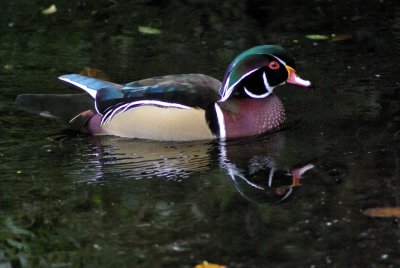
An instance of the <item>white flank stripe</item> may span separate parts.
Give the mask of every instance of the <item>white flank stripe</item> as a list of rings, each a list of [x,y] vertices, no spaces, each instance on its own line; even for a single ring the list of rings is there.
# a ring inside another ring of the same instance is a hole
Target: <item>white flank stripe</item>
[[[97,92],[97,91],[87,87],[87,86],[84,85],[77,82],[76,82],[64,77],[59,77],[59,79],[76,86],[82,89],[92,96],[95,99]]]
[[[115,115],[124,111],[126,110],[124,108],[130,104],[125,104],[120,106],[115,109],[112,109],[107,112],[104,116],[102,120],[102,124],[105,124],[109,122]],[[123,109],[125,110],[122,110]]]
[[[120,113],[122,113],[126,111],[133,106],[134,106],[138,105],[140,108],[140,105],[153,105],[160,106],[166,108],[190,109],[193,107],[186,106],[181,104],[164,102],[163,101],[151,100],[139,100],[141,101],[136,101],[125,104],[118,107],[114,110],[108,111],[104,117],[103,116],[102,124],[108,123],[115,116]]]
[[[224,116],[221,109],[217,103],[215,103],[215,109],[218,121],[218,123],[220,131],[220,137],[223,141],[226,137],[226,131],[225,127]]]
[[[141,101],[130,102],[129,105],[127,105],[125,109],[127,109],[131,106],[138,105],[153,105],[162,106],[168,108],[173,108],[188,109],[193,108],[188,106],[176,103],[172,103],[160,101],[154,100],[139,100]]]

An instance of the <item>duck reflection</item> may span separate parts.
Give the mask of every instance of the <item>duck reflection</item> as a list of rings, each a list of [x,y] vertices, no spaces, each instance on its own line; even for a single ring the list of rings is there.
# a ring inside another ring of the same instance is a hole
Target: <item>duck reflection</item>
[[[304,173],[315,166],[310,163],[301,165],[297,167],[288,168],[282,167],[278,164],[277,160],[284,147],[285,139],[283,133],[277,133],[273,135],[252,140],[232,142],[221,145],[221,157],[222,161],[221,166],[224,167],[231,178],[238,192],[248,200],[260,204],[276,204],[288,198],[293,193],[293,189],[301,185],[301,178]]]
[[[215,146],[212,142],[165,142],[109,137],[100,137],[100,139],[92,139],[101,152],[98,156],[91,160],[92,166],[96,166],[96,180],[102,180],[108,175],[117,173],[125,178],[144,179],[157,177],[178,180],[186,178],[195,172],[204,172],[210,170],[212,158],[211,156]]]
[[[96,180],[102,180],[112,173],[124,178],[131,177],[137,179],[152,178],[156,177],[177,180],[186,178],[197,172],[206,173],[215,173],[217,168],[222,168],[231,179],[238,192],[248,200],[260,204],[275,204],[287,199],[301,183],[301,177],[307,171],[313,168],[313,164],[305,164],[293,167],[283,167],[279,163],[279,158],[285,146],[285,136],[281,133],[277,133],[270,136],[251,139],[223,142],[159,142],[109,137],[102,137],[98,139],[94,139],[101,149],[102,153],[96,155],[92,162],[96,167]]]

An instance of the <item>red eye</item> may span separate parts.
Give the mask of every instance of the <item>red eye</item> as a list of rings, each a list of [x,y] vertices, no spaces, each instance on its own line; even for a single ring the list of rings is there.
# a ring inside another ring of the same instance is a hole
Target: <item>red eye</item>
[[[273,70],[275,70],[279,68],[280,67],[279,63],[275,61],[271,61],[268,65],[269,68]]]
[[[288,190],[283,187],[279,187],[275,189],[275,195],[280,196],[284,195],[286,192]]]

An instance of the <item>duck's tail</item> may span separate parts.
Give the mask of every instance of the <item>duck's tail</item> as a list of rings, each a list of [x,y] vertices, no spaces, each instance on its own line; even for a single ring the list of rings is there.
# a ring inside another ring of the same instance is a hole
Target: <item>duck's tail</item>
[[[96,114],[94,105],[94,101],[89,94],[23,94],[16,97],[16,105],[21,109],[28,112],[38,114],[46,118],[56,119],[65,123],[71,128],[80,131],[86,132],[86,124],[90,118]]]
[[[56,119],[68,124],[69,127],[76,130],[100,135],[98,127],[101,117],[96,106],[96,99],[102,98],[103,99],[113,98],[122,94],[119,90],[122,86],[120,85],[90,77],[74,74],[60,76],[59,79],[84,90],[87,94],[25,94],[17,96],[16,103],[19,108],[28,112],[38,114],[47,118]],[[103,92],[100,97],[98,92]],[[89,124],[89,120],[94,122]],[[96,120],[91,120],[93,118]]]

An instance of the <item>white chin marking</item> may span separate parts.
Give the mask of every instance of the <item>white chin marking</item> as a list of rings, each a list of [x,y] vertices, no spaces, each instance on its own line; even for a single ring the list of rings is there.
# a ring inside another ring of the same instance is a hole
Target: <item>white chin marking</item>
[[[246,94],[250,97],[255,98],[262,98],[266,97],[271,94],[272,91],[272,89],[270,93],[270,91],[267,91],[266,93],[258,95],[256,94],[254,94],[249,91],[244,87],[244,90]]]
[[[264,84],[266,91],[266,93],[258,95],[251,92],[245,87],[244,88],[245,93],[250,97],[255,98],[263,98],[267,96],[273,92],[273,87],[270,86],[267,79],[266,74],[267,73],[263,72],[263,76],[262,76]]]
[[[215,103],[215,109],[217,117],[220,133],[220,138],[224,140],[226,137],[226,131],[225,127],[224,116],[222,111],[218,104],[219,103]]]

